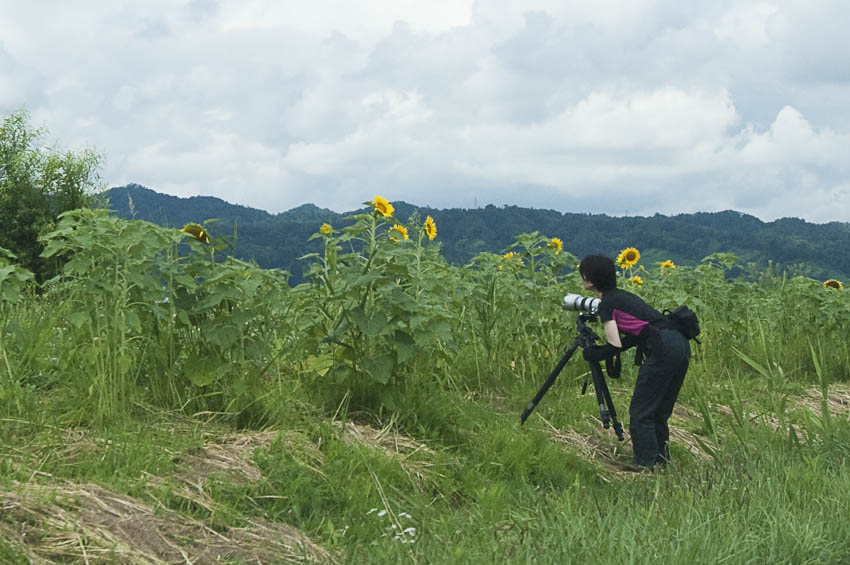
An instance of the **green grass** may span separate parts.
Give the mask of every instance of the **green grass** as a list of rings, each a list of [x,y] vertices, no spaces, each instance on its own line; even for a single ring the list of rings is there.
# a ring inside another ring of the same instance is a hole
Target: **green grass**
[[[113,429],[57,428],[6,419],[2,434],[13,457],[3,468],[2,485],[11,490],[13,482],[97,484],[159,505],[222,530],[244,526],[257,518],[294,525],[345,562],[392,562],[405,561],[453,563],[517,562],[556,563],[588,561],[637,563],[664,562],[716,563],[720,562],[839,563],[850,558],[846,543],[850,527],[842,518],[850,507],[850,428],[845,417],[836,419],[828,433],[809,434],[802,416],[795,422],[803,433],[796,439],[755,419],[738,424],[732,416],[714,412],[713,424],[722,439],[715,458],[697,457],[674,444],[674,462],[665,470],[650,474],[616,473],[597,460],[554,440],[537,416],[520,428],[517,412],[495,410],[492,403],[448,394],[432,399],[451,420],[433,428],[421,417],[394,420],[396,433],[408,425],[426,435],[400,437],[422,443],[396,451],[345,436],[342,425],[308,419],[279,433],[277,440],[254,450],[251,461],[263,475],[259,481],[244,481],[222,472],[206,475],[204,490],[215,509],[201,507],[177,493],[181,456],[223,440],[231,428],[162,413],[129,419]],[[559,390],[539,410],[555,425],[585,399]],[[586,417],[579,433],[600,439],[602,447],[617,444],[610,431],[602,432]],[[23,562],[23,549],[8,540],[0,548],[6,562]],[[705,425],[698,420],[687,422],[698,434]],[[166,479],[152,488],[150,476]],[[379,421],[359,429],[379,429]],[[628,462],[628,448],[619,457]]]

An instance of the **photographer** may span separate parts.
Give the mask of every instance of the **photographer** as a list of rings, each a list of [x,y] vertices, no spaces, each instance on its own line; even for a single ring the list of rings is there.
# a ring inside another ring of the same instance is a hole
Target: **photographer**
[[[597,293],[601,299],[598,308],[599,317],[602,322],[607,344],[584,348],[584,358],[589,361],[600,361],[611,357],[623,350],[637,345],[636,363],[641,364],[629,408],[630,420],[629,427],[633,445],[634,464],[651,469],[657,464],[665,464],[669,459],[669,432],[668,421],[688,368],[691,351],[687,338],[673,328],[665,316],[633,293],[617,288],[615,264],[612,259],[601,255],[589,255],[582,260],[579,269],[584,287]]]

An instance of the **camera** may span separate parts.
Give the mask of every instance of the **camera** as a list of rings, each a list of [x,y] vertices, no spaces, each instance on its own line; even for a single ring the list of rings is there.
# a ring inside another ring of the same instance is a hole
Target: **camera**
[[[593,315],[597,312],[601,299],[597,298],[585,297],[578,294],[571,294],[566,295],[564,298],[563,309],[570,311],[581,311]]]

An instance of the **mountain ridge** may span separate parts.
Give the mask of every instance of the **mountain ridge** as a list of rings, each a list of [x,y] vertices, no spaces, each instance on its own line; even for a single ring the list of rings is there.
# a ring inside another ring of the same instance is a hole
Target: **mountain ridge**
[[[694,264],[715,252],[735,253],[743,267],[750,263],[763,268],[770,264],[816,278],[847,278],[850,273],[850,224],[841,222],[814,224],[798,218],[783,218],[768,222],[747,214],[732,210],[686,214],[620,217],[508,206],[497,207],[437,209],[394,200],[397,218],[404,223],[415,212],[435,218],[444,258],[452,264],[465,264],[481,251],[500,253],[514,241],[517,235],[534,231],[564,240],[565,249],[579,256],[597,252],[613,255],[629,245],[640,249],[647,263],[669,259],[681,264]],[[120,217],[139,219],[166,226],[181,227],[187,223],[217,220],[209,226],[216,234],[238,233],[236,256],[257,262],[261,267],[287,269],[298,282],[305,266],[297,257],[319,250],[317,241],[308,241],[324,221],[340,228],[348,216],[361,210],[339,213],[308,203],[277,214],[228,202],[213,196],[178,197],[159,193],[138,183],[107,189],[104,193],[113,212]]]

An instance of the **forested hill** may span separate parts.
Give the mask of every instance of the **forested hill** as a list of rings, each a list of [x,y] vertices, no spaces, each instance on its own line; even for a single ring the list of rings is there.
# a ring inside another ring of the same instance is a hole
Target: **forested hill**
[[[850,223],[813,224],[793,217],[766,223],[752,216],[732,211],[645,217],[615,217],[525,208],[514,206],[440,210],[393,201],[398,219],[404,221],[415,211],[435,218],[444,257],[453,264],[463,264],[482,251],[501,253],[519,234],[534,232],[563,239],[565,249],[580,257],[589,253],[614,255],[627,246],[637,247],[643,255],[643,264],[670,259],[679,264],[695,264],[711,253],[726,252],[738,255],[740,265],[754,264],[763,268],[771,261],[778,266],[819,279],[834,278],[846,281],[850,276]],[[111,210],[121,217],[145,220],[164,226],[181,227],[186,223],[217,220],[207,225],[214,235],[233,236],[236,227],[236,256],[256,262],[264,268],[280,268],[291,272],[298,283],[305,266],[297,257],[318,249],[318,241],[307,242],[324,221],[338,228],[346,224],[349,213],[340,214],[309,204],[275,215],[256,209],[230,204],[216,197],[181,198],[158,193],[139,185],[132,184],[107,190]]]

